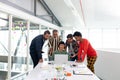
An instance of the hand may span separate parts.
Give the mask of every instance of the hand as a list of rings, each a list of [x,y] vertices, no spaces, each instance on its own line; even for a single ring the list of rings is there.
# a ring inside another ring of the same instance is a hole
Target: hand
[[[39,59],[39,63],[42,63],[43,61],[43,59]]]
[[[49,50],[49,54],[51,57],[53,50],[53,48],[50,48]]]
[[[53,48],[50,48],[51,53],[53,50]]]
[[[73,56],[69,56],[72,58],[73,58],[77,55],[75,53]]]
[[[77,55],[75,54],[72,56],[75,57]]]
[[[82,61],[83,60],[78,60],[75,62],[81,63]]]
[[[70,58],[74,58],[74,54],[73,56],[70,56]]]

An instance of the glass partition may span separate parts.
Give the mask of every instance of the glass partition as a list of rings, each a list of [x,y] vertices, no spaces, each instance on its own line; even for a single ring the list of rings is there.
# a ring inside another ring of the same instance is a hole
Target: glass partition
[[[10,80],[25,80],[25,79],[28,74],[28,72],[24,72],[26,73],[19,74],[11,78]]]
[[[41,26],[41,33],[39,34],[43,34],[44,32],[45,31],[50,29],[46,26],[42,25]]]
[[[24,77],[22,78],[16,76],[20,75],[26,72],[27,70],[27,72],[33,68],[31,57],[29,55],[29,47],[31,42],[33,38],[40,34],[43,34],[45,30],[50,30],[51,34],[52,33],[52,29],[47,27],[47,26],[40,25],[39,23],[41,20],[30,15],[27,16],[32,17],[36,20],[31,20],[33,19],[31,18],[24,17],[20,16],[22,15],[27,15],[20,11],[19,13],[21,13],[21,15],[18,14],[12,13],[13,9],[10,10],[10,12],[5,13],[7,8],[1,8],[2,11],[0,11],[0,43],[0,80],[24,80],[25,75],[27,75],[28,74],[22,75]],[[49,23],[47,24],[43,24],[45,25],[49,25]],[[36,21],[36,23],[31,23],[34,22]],[[42,21],[43,23],[46,21]],[[17,18],[20,17],[22,18]],[[16,14],[16,18],[15,16]],[[27,20],[24,20],[25,19]],[[37,23],[39,24],[36,24]]]
[[[46,26],[42,25],[41,26],[41,30],[40,34],[44,34],[44,31],[49,30],[52,36],[52,34],[53,28],[50,28]]]
[[[8,40],[9,32],[8,28],[9,30],[8,25],[8,14],[1,12],[0,13],[0,80],[5,80],[7,77],[7,72],[8,66],[7,68],[8,58],[8,51],[9,53],[8,48]]]
[[[30,41],[31,44],[32,39],[38,35],[40,34],[39,24],[38,26],[38,24],[30,23],[30,31],[29,35],[30,39],[29,37]]]
[[[27,57],[27,32],[26,34],[27,30],[27,22],[26,21],[16,17],[13,17],[12,27],[11,36],[11,45],[12,43],[11,52],[11,60],[12,58],[11,65],[11,72],[12,70],[11,77],[12,77],[16,75],[26,71],[26,67]]]

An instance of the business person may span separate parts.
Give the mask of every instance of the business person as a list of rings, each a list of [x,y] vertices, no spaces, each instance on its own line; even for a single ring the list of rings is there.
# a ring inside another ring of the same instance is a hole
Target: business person
[[[59,43],[61,40],[60,36],[58,34],[58,30],[54,29],[52,33],[52,35],[49,39],[49,43],[48,43],[50,48],[49,55],[49,61],[55,60],[54,59],[54,51],[58,50],[58,47]]]
[[[68,51],[69,59],[70,61],[74,61],[77,60],[77,55],[79,46],[78,45],[77,40],[76,42],[73,38],[73,35],[71,34],[69,34],[67,35],[66,46],[68,50],[67,53]]]
[[[35,67],[39,62],[43,62],[42,55],[42,53],[44,53],[42,50],[43,45],[45,41],[45,40],[49,39],[50,35],[50,31],[46,30],[48,31],[45,31],[43,35],[39,35],[34,38],[31,43],[30,48],[30,55],[32,59],[34,66],[32,67]]]
[[[83,38],[82,39],[82,34],[80,32],[76,31],[73,35],[77,42],[78,41],[79,42],[79,46],[78,55],[78,62],[83,62],[85,58],[86,54],[87,56],[87,66],[94,74],[94,65],[97,58],[97,54],[95,50],[87,39]]]

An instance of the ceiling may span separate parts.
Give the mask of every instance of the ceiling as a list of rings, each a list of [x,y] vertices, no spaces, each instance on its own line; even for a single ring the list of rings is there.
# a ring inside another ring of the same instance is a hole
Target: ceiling
[[[61,23],[63,26],[64,27],[70,29],[74,27],[75,29],[84,28],[120,28],[120,0],[44,0],[55,15]]]

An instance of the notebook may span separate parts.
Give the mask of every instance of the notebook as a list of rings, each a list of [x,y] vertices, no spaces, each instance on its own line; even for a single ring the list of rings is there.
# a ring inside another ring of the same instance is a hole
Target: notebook
[[[55,64],[66,64],[68,61],[68,55],[66,54],[55,54],[54,60],[55,62]]]

